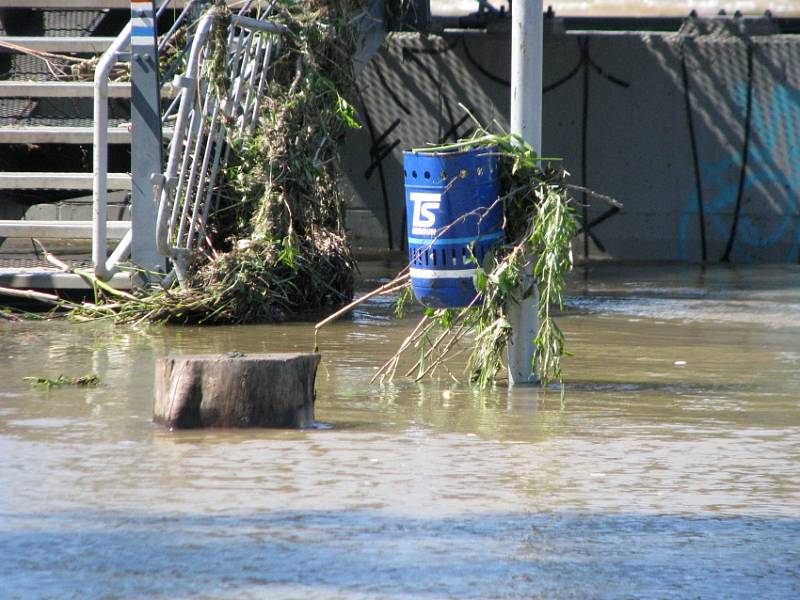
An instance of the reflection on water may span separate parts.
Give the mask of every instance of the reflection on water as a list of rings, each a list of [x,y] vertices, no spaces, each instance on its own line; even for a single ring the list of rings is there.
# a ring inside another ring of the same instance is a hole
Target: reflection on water
[[[0,596],[15,598],[267,597],[398,598],[533,597],[800,598],[800,318],[800,269],[794,266],[702,269],[602,265],[575,274],[563,324],[575,356],[566,362],[567,404],[561,411],[557,392],[528,388],[475,391],[446,377],[418,384],[405,378],[370,386],[367,381],[413,327],[413,319],[392,321],[390,299],[366,303],[353,317],[324,329],[320,342],[324,357],[317,379],[319,428],[302,431],[252,430],[167,432],[151,423],[154,358],[168,353],[309,350],[314,342],[310,324],[209,328],[165,327],[142,330],[62,323],[0,323],[0,586]],[[103,384],[91,389],[32,390],[23,376],[81,375],[96,371]],[[363,265],[368,288],[391,272],[391,267]]]

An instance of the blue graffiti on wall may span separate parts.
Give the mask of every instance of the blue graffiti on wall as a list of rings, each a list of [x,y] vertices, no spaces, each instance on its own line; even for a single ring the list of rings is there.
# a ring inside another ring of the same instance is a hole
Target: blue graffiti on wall
[[[800,248],[800,227],[797,222],[800,203],[800,91],[776,84],[772,89],[768,100],[762,103],[754,99],[752,110],[751,138],[744,198],[753,197],[756,201],[742,207],[732,258],[739,263],[756,259],[756,251],[778,245],[789,246],[783,257],[786,261],[797,261]],[[715,248],[714,240],[727,241],[731,225],[731,216],[736,203],[741,163],[741,156],[737,156],[719,161],[700,161],[701,180],[703,186],[706,232],[710,248]],[[688,251],[688,231],[697,229],[698,215],[698,200],[696,190],[692,195],[682,216],[679,233],[681,258],[689,260]],[[736,87],[734,99],[744,115],[747,90],[744,84]]]

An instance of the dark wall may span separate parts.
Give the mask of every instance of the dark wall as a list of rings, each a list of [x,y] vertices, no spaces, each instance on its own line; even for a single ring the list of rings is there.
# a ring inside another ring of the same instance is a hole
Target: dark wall
[[[561,157],[574,182],[615,197],[626,205],[620,212],[588,198],[589,207],[579,209],[588,226],[575,245],[579,256],[620,258],[628,260],[799,261],[798,195],[800,191],[800,37],[775,33],[768,24],[742,24],[732,20],[690,20],[679,33],[550,33],[545,37],[543,155]],[[510,53],[508,32],[440,36],[394,35],[360,77],[362,129],[351,133],[346,148],[347,185],[353,196],[349,222],[355,246],[401,249],[404,235],[402,149],[464,137],[474,125],[458,104],[462,103],[485,124],[493,120],[507,128]]]

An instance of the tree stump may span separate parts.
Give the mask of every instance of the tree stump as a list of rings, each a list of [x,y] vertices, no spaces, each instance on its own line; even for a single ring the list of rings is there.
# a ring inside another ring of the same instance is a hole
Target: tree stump
[[[173,355],[158,359],[156,364],[155,385],[154,421],[173,429],[208,427],[253,427],[298,428],[311,426],[314,421],[314,381],[321,355],[314,353],[283,353],[261,354],[228,353],[213,355]]]

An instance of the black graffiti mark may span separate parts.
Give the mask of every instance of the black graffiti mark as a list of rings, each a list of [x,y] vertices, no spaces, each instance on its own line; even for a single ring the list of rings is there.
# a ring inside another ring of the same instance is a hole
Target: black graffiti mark
[[[394,249],[392,232],[393,232],[386,179],[383,167],[383,160],[377,161],[377,167],[383,200],[384,213],[387,232],[389,251]],[[375,130],[362,94],[360,88],[356,86],[356,90],[363,115],[371,140],[372,148],[376,147],[378,138],[376,137]],[[379,139],[385,139],[385,135]]]
[[[479,63],[470,50],[466,42],[466,38],[462,38],[462,47],[466,58],[473,67],[486,78],[496,83],[505,87],[510,87],[511,83],[510,80],[497,76],[489,71]],[[583,64],[583,56],[576,65],[564,76],[551,84],[543,86],[542,92],[547,93],[556,89],[568,81],[579,71]]]
[[[605,69],[598,65],[589,52],[589,38],[584,36],[578,39],[580,57],[576,65],[565,76],[553,83],[543,88],[543,92],[549,92],[559,87],[570,80],[580,71],[581,67],[587,69],[590,67],[600,76],[610,82],[622,88],[629,88],[631,84],[624,80],[608,73]]]
[[[373,161],[367,168],[364,175],[367,180],[371,179],[372,174],[377,167],[384,161],[386,157],[390,155],[395,148],[401,143],[399,139],[388,145],[381,144],[370,150],[370,155],[373,156]]]
[[[581,154],[581,171],[582,187],[586,188],[587,184],[587,146],[589,85],[590,81],[589,76],[588,64],[585,59],[589,42],[586,38],[582,45],[583,83],[582,108]],[[589,228],[584,226],[583,244],[584,258],[588,260],[589,252]],[[582,192],[582,220],[585,225],[588,220],[588,215],[587,192]]]
[[[374,70],[378,77],[380,83],[383,88],[396,104],[405,114],[409,115],[412,113],[407,106],[402,102],[397,94],[392,87],[388,84],[382,71],[375,60],[373,66]]]
[[[463,139],[471,138],[476,131],[476,127],[470,127],[461,134],[454,133],[450,136],[443,137],[439,143],[441,145],[447,143],[447,137],[450,137],[454,142]]]
[[[543,87],[543,93],[548,93],[556,89],[574,77],[582,67],[584,63],[582,55],[581,57],[575,66],[565,75],[551,84]]]
[[[620,208],[615,206],[610,208],[600,215],[579,229],[576,235],[586,234],[592,239],[595,244],[602,252],[606,251],[605,247],[597,236],[592,232],[593,228],[607,220],[619,212],[620,212]]]
[[[486,78],[496,83],[510,88],[510,81],[494,74],[489,71],[478,62],[474,57],[469,49],[465,38],[461,39],[464,54],[471,65]]]
[[[734,215],[729,236],[724,253],[719,262],[729,262],[732,249],[736,236],[741,210],[741,205],[746,181],[751,129],[752,99],[753,77],[753,60],[754,46],[748,42],[747,49],[747,79],[746,102],[746,110],[744,128],[744,138],[740,171]]]
[[[399,125],[400,125],[401,121],[398,117],[377,139],[375,139],[369,151],[370,155],[374,157],[382,143]]]
[[[377,169],[380,183],[387,230],[389,250],[394,249],[390,204],[383,162],[397,147],[402,142],[398,139],[389,144],[385,143],[386,138],[398,127],[401,122],[398,118],[382,133],[378,136],[363,97],[359,88],[358,94],[362,108],[364,118],[371,140],[371,147],[369,153],[373,160],[364,172],[365,179],[369,179]],[[403,60],[407,59],[414,63],[436,87],[443,103],[451,124],[451,128],[445,135],[442,141],[455,134],[467,117],[463,117],[457,124],[453,125],[454,119],[449,100],[442,91],[440,82],[427,67],[415,54],[421,54],[432,55],[447,52],[454,48],[458,40],[455,40],[445,48],[425,49],[403,48],[402,54]],[[411,112],[399,98],[389,84],[377,63],[372,63],[381,85],[401,110],[410,116]],[[405,247],[405,237],[401,236],[401,248]],[[403,211],[403,218],[402,229],[405,230],[405,211]]]
[[[416,65],[436,88],[437,88],[440,99],[447,113],[448,122],[452,124],[455,121],[452,109],[447,95],[443,92],[441,83],[430,70],[414,53],[406,52],[410,48],[403,48],[403,59],[407,58]]]
[[[706,263],[707,257],[707,246],[702,179],[699,164],[699,159],[690,94],[690,83],[686,61],[686,49],[683,43],[680,45],[682,78],[683,82],[685,108],[687,119],[687,123],[690,140],[697,198],[702,261]]]
[[[582,119],[581,144],[581,184],[583,188],[588,188],[587,165],[587,144],[589,120],[589,105],[590,67],[607,80],[621,87],[626,88],[630,87],[629,83],[607,73],[594,62],[589,53],[589,37],[584,37],[578,40],[581,51],[581,63],[583,70]],[[589,252],[589,236],[597,244],[598,241],[595,236],[590,235],[590,227],[583,227],[583,244],[584,258],[588,260]],[[587,223],[588,215],[587,192],[582,192],[582,223]],[[598,244],[599,250],[606,251],[602,244]]]
[[[615,84],[625,88],[630,87],[630,83],[610,74],[600,66],[596,62],[588,53],[588,50],[581,46],[580,51],[580,56],[577,62],[569,72],[551,84],[543,85],[542,92],[546,94],[558,88],[573,78],[587,63],[602,77]],[[482,65],[474,56],[467,45],[466,38],[461,38],[462,46],[465,56],[474,69],[490,80],[498,84],[510,88],[511,82],[492,73]]]
[[[588,110],[590,69],[608,81],[623,88],[629,88],[631,84],[609,73],[595,62],[589,52],[589,38],[579,38],[580,58],[577,64],[564,76],[553,83],[543,87],[543,93],[553,91],[570,80],[583,68],[583,109],[581,161],[582,185],[586,188],[587,180],[587,141],[589,118]],[[402,48],[402,59],[414,63],[438,91],[439,97],[449,119],[450,127],[439,140],[439,144],[445,143],[450,137],[458,138],[458,129],[468,120],[467,114],[456,122],[448,96],[442,90],[442,84],[432,71],[417,55],[436,55],[450,51],[461,41],[467,57],[474,68],[492,80],[501,79],[495,82],[507,86],[508,82],[489,73],[474,59],[467,46],[465,40],[462,38],[451,43],[446,48],[422,49]],[[369,179],[377,169],[379,175],[387,228],[389,249],[393,249],[393,232],[386,180],[383,166],[383,162],[401,142],[397,140],[388,145],[384,141],[401,122],[398,118],[378,137],[359,89],[364,118],[371,138],[370,156],[373,160],[365,171],[365,178]],[[584,255],[588,258],[588,240],[590,237],[601,251],[605,251],[604,245],[590,229],[618,212],[619,208],[612,208],[580,230],[577,235],[584,234]],[[381,85],[404,113],[410,115],[411,111],[395,94],[380,68],[373,63]],[[583,192],[583,222],[587,224],[588,218],[587,194]],[[475,129],[471,128],[462,137],[470,135]]]
[[[438,141],[438,145],[442,145],[451,137],[455,140],[457,140],[459,136],[457,135],[458,129],[469,119],[468,115],[464,115],[457,123],[451,125],[450,129],[442,135]],[[466,133],[463,137],[468,137],[471,133]]]
[[[599,75],[610,82],[624,88],[630,88],[630,83],[612,75],[599,66],[591,57],[588,51],[588,38],[585,48],[586,56],[586,60],[589,66],[591,66],[597,73]]]

